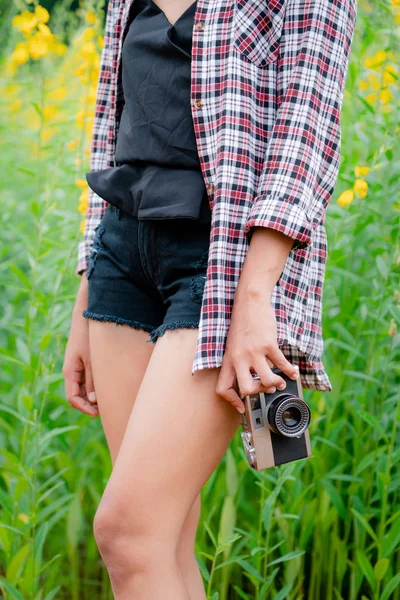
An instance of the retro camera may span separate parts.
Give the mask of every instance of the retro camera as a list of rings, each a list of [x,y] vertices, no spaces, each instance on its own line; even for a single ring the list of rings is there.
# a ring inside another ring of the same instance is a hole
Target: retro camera
[[[302,388],[299,377],[294,381],[277,367],[270,369],[286,381],[286,388],[271,394],[263,392],[244,396],[245,413],[242,414],[242,429],[241,435],[249,466],[256,470],[260,470],[301,459],[311,455],[311,449],[308,428],[311,417],[311,412],[309,407],[303,399]],[[257,374],[253,374],[253,379],[260,379]]]

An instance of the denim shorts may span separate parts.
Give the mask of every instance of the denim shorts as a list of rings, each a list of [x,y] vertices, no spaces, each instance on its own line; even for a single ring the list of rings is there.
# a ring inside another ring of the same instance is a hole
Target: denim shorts
[[[140,220],[109,203],[96,230],[86,272],[88,283],[88,304],[82,315],[87,318],[126,325],[149,332],[149,342],[154,342],[169,329],[198,327],[207,267],[210,237],[210,223],[202,223],[197,220],[180,218],[156,220]]]

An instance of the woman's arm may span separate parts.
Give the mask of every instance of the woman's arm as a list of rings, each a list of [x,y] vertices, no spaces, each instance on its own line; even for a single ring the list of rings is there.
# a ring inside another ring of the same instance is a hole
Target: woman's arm
[[[243,403],[237,392],[240,391],[242,395],[257,393],[262,385],[266,392],[272,392],[280,385],[286,386],[284,379],[272,372],[270,367],[275,365],[294,379],[298,377],[298,372],[285,357],[277,345],[277,328],[271,300],[273,289],[281,274],[294,240],[271,228],[255,227],[249,249],[246,256],[235,295],[225,352],[216,391],[233,405],[240,413],[244,411]],[[254,380],[250,372],[250,367],[254,368],[261,381]]]
[[[340,115],[357,11],[357,0],[286,0],[285,16],[277,61],[277,113],[268,143],[257,192],[244,230],[249,239],[250,244],[236,292],[224,358],[216,391],[242,413],[243,404],[234,386],[244,395],[264,390],[269,392],[285,381],[271,372],[271,363],[280,368],[290,377],[294,372],[293,367],[284,357],[277,344],[277,332],[275,316],[270,300],[273,287],[278,281],[290,251],[305,248],[311,242],[313,230],[324,218],[338,176],[341,138]],[[250,367],[255,369],[261,380],[256,382],[251,376]]]
[[[286,0],[285,16],[277,61],[277,113],[268,144],[257,192],[245,229],[250,238],[253,226],[261,226],[275,229],[295,239],[293,250],[306,247],[310,242],[313,229],[324,219],[327,206],[333,192],[339,171],[341,137],[340,116],[351,47],[356,20],[357,0]]]

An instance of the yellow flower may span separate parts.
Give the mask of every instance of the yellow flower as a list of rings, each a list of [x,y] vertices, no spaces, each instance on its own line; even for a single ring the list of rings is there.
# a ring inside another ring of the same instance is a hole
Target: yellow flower
[[[35,14],[39,22],[43,23],[47,23],[50,19],[50,15],[46,8],[40,5],[37,5],[35,9]]]
[[[382,89],[380,93],[380,99],[383,104],[388,104],[392,99],[392,94],[390,90],[391,89]]]
[[[389,64],[385,66],[385,67],[383,75],[383,81],[384,85],[395,84],[399,83],[398,82],[398,74],[396,69],[394,65],[389,65]]]
[[[72,141],[68,143],[67,147],[68,151],[74,151],[79,145],[79,140],[72,140]]]
[[[64,99],[66,97],[67,93],[67,89],[64,87],[59,87],[52,90],[50,91],[47,96],[49,100],[56,101],[60,101]]]
[[[83,201],[85,202],[81,202],[78,206],[78,211],[83,215],[87,212],[88,206],[88,201]]]
[[[86,219],[84,219],[81,223],[80,229],[81,233],[84,233],[85,228],[86,224]]]
[[[42,115],[44,121],[50,121],[54,119],[57,115],[58,111],[55,105],[53,104],[47,104],[43,109]]]
[[[337,201],[338,205],[342,207],[343,207],[351,203],[354,199],[355,194],[353,190],[348,189],[343,192],[342,193],[339,197]]]
[[[38,17],[33,13],[28,11],[24,11],[18,15],[14,16],[12,20],[12,26],[19,30],[22,34],[29,35],[36,26],[38,22]]]
[[[89,189],[87,185],[86,185],[81,194],[79,198],[79,200],[78,211],[82,213],[83,214],[85,213],[88,207],[89,193]]]
[[[37,60],[49,53],[50,49],[49,39],[47,35],[39,31],[37,31],[30,39],[28,42],[29,44],[29,49],[31,57],[35,60]]]
[[[86,23],[87,23],[90,25],[95,25],[97,21],[97,17],[94,11],[93,10],[89,10],[86,14],[85,19]]]
[[[356,177],[362,177],[366,175],[371,171],[370,167],[366,166],[355,166],[355,169],[354,169]]]
[[[42,23],[39,23],[38,26],[38,30],[42,33],[43,37],[50,39],[53,39],[53,35],[50,30],[50,28],[46,25]]]
[[[92,28],[87,28],[83,31],[82,36],[82,41],[86,42],[89,41],[93,40],[96,34],[95,30]]]
[[[23,64],[27,62],[29,58],[29,47],[27,43],[25,42],[19,42],[16,46],[11,56],[11,61],[18,66]]]
[[[82,46],[81,51],[81,55],[86,58],[90,58],[89,59],[97,54],[97,50],[95,45],[92,41],[88,41]]]
[[[365,198],[367,194],[368,188],[368,183],[363,179],[356,179],[356,180],[353,187],[354,192],[360,197]]]
[[[62,56],[66,53],[67,49],[67,47],[65,44],[61,43],[53,43],[52,47],[52,51],[57,54],[57,55]]]
[[[364,97],[364,99],[371,104],[372,104],[376,103],[377,99],[377,95],[376,93],[372,93],[368,95]]]
[[[385,50],[378,50],[380,51],[376,52],[374,56],[369,58],[365,59],[364,64],[366,68],[369,68],[375,70],[379,69],[379,68],[385,60],[387,58],[387,54]]]
[[[80,188],[83,189],[87,189],[87,181],[85,179],[79,178],[75,180],[75,184]]]

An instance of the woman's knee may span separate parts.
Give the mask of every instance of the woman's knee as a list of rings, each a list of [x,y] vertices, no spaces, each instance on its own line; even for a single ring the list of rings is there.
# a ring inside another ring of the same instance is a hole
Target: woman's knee
[[[148,505],[144,514],[140,507],[143,506],[142,500],[136,503],[131,496],[129,502],[103,497],[94,517],[93,530],[97,545],[105,562],[118,563],[122,569],[128,567],[137,571],[146,571],[156,562],[158,556],[176,556],[177,542],[167,532],[163,526],[161,515],[154,514],[154,519],[148,520]]]

